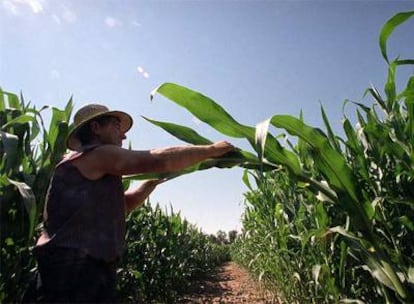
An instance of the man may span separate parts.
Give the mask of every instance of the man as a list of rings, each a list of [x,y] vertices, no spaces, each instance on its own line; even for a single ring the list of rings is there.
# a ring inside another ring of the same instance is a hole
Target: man
[[[177,146],[145,151],[135,151],[122,149],[122,141],[126,138],[125,134],[131,127],[133,122],[131,116],[126,113],[118,111],[109,111],[104,105],[90,104],[80,109],[74,116],[74,130],[68,135],[67,146],[71,151],[57,166],[49,187],[44,210],[44,225],[42,233],[35,247],[34,252],[37,259],[42,286],[43,302],[111,302],[114,297],[116,262],[120,257],[124,246],[125,226],[125,213],[141,205],[148,196],[161,181],[157,180],[146,181],[136,188],[123,192],[122,175],[153,172],[157,173],[178,171],[206,159],[221,156],[235,148],[224,140],[210,145],[199,145]]]

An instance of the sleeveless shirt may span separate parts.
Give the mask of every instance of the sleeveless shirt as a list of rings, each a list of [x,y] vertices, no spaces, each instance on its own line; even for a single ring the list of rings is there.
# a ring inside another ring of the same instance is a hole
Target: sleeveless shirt
[[[72,164],[72,160],[78,158],[96,148],[98,146],[92,146],[82,152],[75,152],[58,164],[49,186],[46,198],[44,213],[44,225],[42,234],[36,247],[62,247],[80,249],[89,256],[107,261],[113,261],[122,255],[125,239],[125,218],[124,195],[121,176],[106,175],[96,181],[85,178],[78,169]]]

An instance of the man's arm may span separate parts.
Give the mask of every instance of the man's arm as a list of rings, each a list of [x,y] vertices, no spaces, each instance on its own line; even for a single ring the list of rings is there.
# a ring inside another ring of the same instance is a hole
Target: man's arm
[[[221,141],[210,145],[197,145],[177,146],[150,150],[148,151],[133,151],[121,148],[114,145],[105,145],[96,149],[87,155],[88,161],[85,162],[91,171],[100,176],[107,174],[118,175],[125,175],[151,172],[155,173],[172,172],[184,169],[206,159],[220,156],[235,149],[232,145],[225,141]]]
[[[149,195],[155,188],[160,183],[164,182],[164,180],[149,180],[142,183],[137,187],[132,189],[128,189],[125,193],[125,206],[126,212],[130,212],[136,208],[141,206]]]

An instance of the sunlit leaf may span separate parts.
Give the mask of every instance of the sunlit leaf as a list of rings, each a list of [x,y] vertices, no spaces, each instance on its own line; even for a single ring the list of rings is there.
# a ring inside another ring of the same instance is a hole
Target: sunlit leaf
[[[36,223],[36,212],[37,212],[35,196],[31,188],[26,184],[22,182],[19,182],[14,180],[8,179],[9,182],[15,186],[18,190],[23,200],[24,205],[28,215],[29,221],[29,233],[28,238],[30,241],[32,237],[34,232],[34,227]]]
[[[161,94],[184,108],[190,112],[201,121],[206,123],[220,132],[226,135],[238,138],[246,138],[253,148],[256,148],[255,141],[255,128],[243,125],[239,123],[219,105],[211,99],[202,94],[179,85],[171,83],[165,83],[152,92],[151,99],[157,93]],[[276,164],[282,164],[286,166],[296,174],[301,175],[301,169],[300,164],[295,154],[282,147],[274,137],[268,134],[264,154],[265,158],[269,161]]]
[[[208,97],[200,93],[179,85],[171,83],[164,83],[152,92],[151,99],[153,98],[155,93],[160,94],[175,102],[177,104],[185,108],[197,118],[213,127],[222,133],[229,136],[238,138],[249,137],[250,134],[254,134],[254,128],[243,125],[239,123],[218,104]]]
[[[315,157],[321,160],[320,167],[329,179],[329,183],[337,189],[345,191],[356,201],[358,201],[358,197],[353,179],[353,175],[342,154],[333,149],[329,144],[327,138],[320,133],[317,129],[308,126],[298,119],[291,116],[283,115],[276,115],[272,117],[271,122],[276,127],[285,129],[287,131],[292,135],[300,137],[303,140],[315,150]]]
[[[35,119],[36,118],[31,115],[25,114],[23,114],[9,121],[5,124],[0,127],[4,130],[14,124],[23,124],[31,122],[33,122]]]
[[[265,145],[267,137],[269,127],[270,123],[270,119],[268,119],[256,125],[255,138],[256,151],[257,151],[259,159],[262,161],[263,159],[265,149]]]
[[[159,121],[145,117],[142,117],[146,120],[159,127],[160,127],[172,135],[185,142],[197,145],[205,145],[212,144],[212,142],[202,136],[192,129],[187,127],[172,123]]]
[[[405,12],[399,13],[395,15],[386,22],[383,26],[380,32],[379,41],[381,52],[384,58],[388,63],[389,61],[387,51],[387,43],[388,39],[392,33],[398,26],[406,21],[411,17],[414,15],[414,11],[408,11],[410,12]]]

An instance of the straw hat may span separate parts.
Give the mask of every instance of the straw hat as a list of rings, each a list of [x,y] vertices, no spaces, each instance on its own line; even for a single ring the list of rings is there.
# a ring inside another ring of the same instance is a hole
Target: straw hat
[[[118,111],[111,111],[105,106],[97,104],[88,104],[78,110],[74,117],[74,126],[73,130],[69,133],[66,144],[68,148],[72,150],[76,150],[81,147],[81,143],[77,135],[78,131],[89,122],[93,119],[103,116],[114,116],[120,120],[120,127],[122,132],[126,132],[132,127],[133,121],[130,115],[124,112]]]

